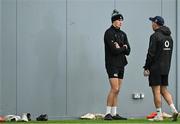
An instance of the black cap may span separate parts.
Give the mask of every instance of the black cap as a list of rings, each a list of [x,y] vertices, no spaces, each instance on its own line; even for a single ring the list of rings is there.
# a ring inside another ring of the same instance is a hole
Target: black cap
[[[156,23],[161,26],[165,25],[164,24],[164,19],[160,16],[156,16],[154,17],[150,17],[149,20],[151,20],[151,21]]]
[[[120,20],[118,19],[123,20],[124,19],[122,15],[123,14],[121,14],[115,9],[114,9],[112,14],[111,19],[112,22],[116,20]]]

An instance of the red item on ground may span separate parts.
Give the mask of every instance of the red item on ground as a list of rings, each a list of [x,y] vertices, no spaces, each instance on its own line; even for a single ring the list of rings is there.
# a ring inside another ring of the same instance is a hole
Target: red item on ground
[[[151,119],[155,117],[157,114],[156,112],[152,112],[150,115],[146,116],[147,119]]]
[[[5,117],[4,116],[0,116],[0,122],[5,122]]]

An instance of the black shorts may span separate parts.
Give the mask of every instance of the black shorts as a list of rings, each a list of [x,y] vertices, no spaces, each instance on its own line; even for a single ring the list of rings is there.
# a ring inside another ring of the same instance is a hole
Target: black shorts
[[[124,67],[120,67],[110,66],[106,66],[106,70],[109,78],[116,78],[123,79],[124,75]]]
[[[150,74],[152,73],[150,73],[149,78],[149,86],[159,86],[157,85],[164,86],[168,86],[168,75],[163,75],[155,73]]]

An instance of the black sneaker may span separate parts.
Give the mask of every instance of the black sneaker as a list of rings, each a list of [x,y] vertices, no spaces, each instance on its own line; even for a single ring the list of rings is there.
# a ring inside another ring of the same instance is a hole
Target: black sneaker
[[[46,114],[42,114],[35,119],[38,121],[48,121],[48,115]]]
[[[27,113],[27,117],[28,121],[31,121],[31,114],[29,113]]]
[[[173,113],[172,117],[172,121],[177,121],[178,115],[178,113]]]
[[[115,120],[127,120],[127,118],[122,117],[118,114],[116,114],[116,115],[111,117]]]
[[[104,120],[113,120],[112,115],[111,114],[107,114],[106,116],[105,114]]]

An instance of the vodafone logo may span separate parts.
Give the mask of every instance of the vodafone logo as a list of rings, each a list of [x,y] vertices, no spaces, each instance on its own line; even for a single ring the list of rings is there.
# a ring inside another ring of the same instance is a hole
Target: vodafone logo
[[[169,47],[169,41],[166,40],[164,44],[166,46],[164,47]]]
[[[167,39],[164,43],[165,48],[164,46],[163,50],[171,50],[169,46],[170,46],[170,44],[168,40]]]

